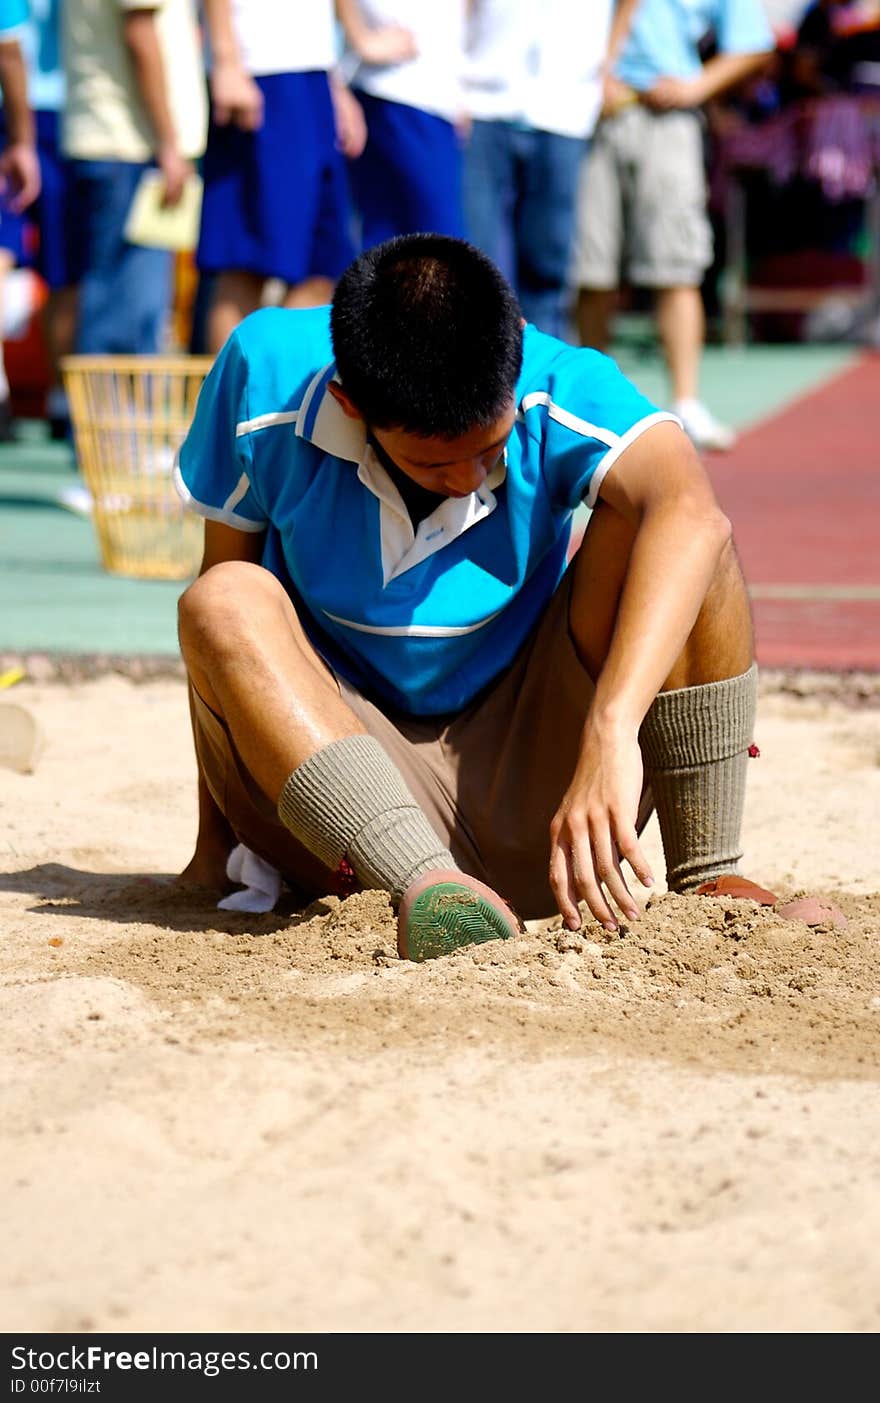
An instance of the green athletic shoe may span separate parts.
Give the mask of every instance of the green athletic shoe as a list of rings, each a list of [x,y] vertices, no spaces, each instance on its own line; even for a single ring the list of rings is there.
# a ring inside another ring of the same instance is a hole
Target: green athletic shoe
[[[398,913],[397,946],[400,958],[419,962],[442,956],[467,945],[515,936],[523,930],[521,922],[505,901],[489,887],[456,868],[428,872],[412,883],[403,896]]]

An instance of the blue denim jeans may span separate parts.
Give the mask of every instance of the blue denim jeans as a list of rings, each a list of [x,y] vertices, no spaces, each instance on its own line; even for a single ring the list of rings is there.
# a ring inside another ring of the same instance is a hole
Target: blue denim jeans
[[[73,161],[73,206],[78,240],[79,304],[75,349],[79,354],[154,354],[162,350],[166,323],[172,300],[173,255],[168,250],[142,247],[126,242],[124,226],[144,165],[115,161]]]
[[[524,316],[545,332],[562,337],[566,329],[568,283],[576,214],[576,199],[580,167],[589,145],[587,141],[542,131],[503,121],[477,121],[474,125],[465,152],[464,179],[464,206],[468,237],[497,263],[517,291]]]

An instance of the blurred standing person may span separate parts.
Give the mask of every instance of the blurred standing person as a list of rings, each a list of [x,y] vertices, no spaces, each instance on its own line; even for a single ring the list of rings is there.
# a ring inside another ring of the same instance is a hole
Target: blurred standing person
[[[207,320],[208,351],[218,351],[241,320],[260,306],[268,279],[279,280],[286,288],[282,305],[301,308],[329,303],[336,279],[353,257],[350,204],[344,155],[358,156],[366,139],[362,110],[335,74],[338,49],[332,0],[202,0],[207,27],[211,115],[204,166],[204,195],[196,261],[200,274],[212,279],[213,289]]]
[[[27,73],[20,42],[28,13],[27,0],[0,0],[0,91],[3,101],[4,130],[0,146],[0,320],[4,312],[6,278],[22,255],[20,214],[37,198],[40,188],[40,170],[36,147],[35,125],[28,95]],[[0,441],[10,441],[14,436],[8,381],[0,353]]]
[[[368,137],[362,156],[350,163],[349,174],[360,220],[362,247],[367,248],[398,235],[430,231],[463,238],[461,125],[463,118],[463,95],[461,86],[466,0],[447,0],[441,5],[422,0],[337,0],[337,12],[347,41],[343,62],[352,89],[364,111]]]
[[[40,195],[30,211],[36,228],[37,245],[34,263],[49,292],[42,310],[42,330],[51,376],[46,398],[45,412],[53,440],[68,438],[70,430],[69,414],[59,366],[61,358],[73,350],[76,325],[76,271],[74,263],[74,221],[72,201],[72,167],[61,151],[60,122],[65,100],[65,85],[61,57],[60,0],[30,0],[30,21],[21,40],[27,68],[31,103],[34,113],[42,182]]]
[[[155,354],[161,350],[172,300],[173,254],[168,250],[131,244],[123,233],[132,201],[144,171],[154,165],[162,172],[165,205],[177,205],[204,145],[207,113],[203,66],[193,0],[65,0],[62,9],[62,55],[68,91],[62,126],[62,150],[72,159],[80,277],[75,349],[77,353]]]
[[[502,268],[517,292],[526,319],[548,334],[564,337],[579,171],[600,110],[608,54],[616,52],[639,0],[543,0],[470,0],[464,75],[465,97],[472,124],[465,152],[464,205],[468,237]]]
[[[654,289],[659,334],[671,384],[672,408],[695,445],[702,450],[727,450],[736,438],[699,399],[699,373],[705,334],[702,282],[713,256],[711,223],[708,218],[702,107],[758,71],[773,51],[774,39],[760,0],[642,0],[610,81],[603,116],[584,171],[580,195],[574,277],[578,288],[577,319],[581,344],[606,349],[622,266],[632,285]],[[711,27],[715,36],[715,53],[703,64],[697,45]]]

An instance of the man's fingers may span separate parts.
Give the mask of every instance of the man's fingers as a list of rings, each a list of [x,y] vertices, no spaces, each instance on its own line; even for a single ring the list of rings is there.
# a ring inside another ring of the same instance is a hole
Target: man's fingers
[[[600,874],[598,870],[595,856],[586,834],[581,838],[574,837],[571,842],[568,857],[576,899],[585,901],[591,913],[607,931],[615,931],[618,927],[618,922],[606,899],[600,883]]]
[[[612,841],[610,833],[606,831],[595,839],[592,845],[592,864],[596,880],[602,884],[610,897],[628,919],[636,919],[639,913],[624,879],[616,847]],[[598,917],[608,929],[617,929],[618,921],[610,909],[607,902],[602,900],[607,916]]]
[[[551,840],[550,883],[559,911],[568,929],[577,930],[582,924],[577,902],[577,894],[568,850],[557,840]]]
[[[649,888],[654,885],[654,876],[638,840],[638,836],[634,828],[628,828],[626,832],[618,836],[617,845],[620,856],[626,860],[643,887]]]

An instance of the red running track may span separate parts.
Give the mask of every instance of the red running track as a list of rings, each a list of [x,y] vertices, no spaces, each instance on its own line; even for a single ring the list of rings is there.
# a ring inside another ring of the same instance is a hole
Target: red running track
[[[735,539],[753,598],[757,658],[761,665],[774,668],[880,671],[880,355],[869,353],[821,386],[743,433],[731,453],[706,455],[706,465],[722,505],[733,523]]]

